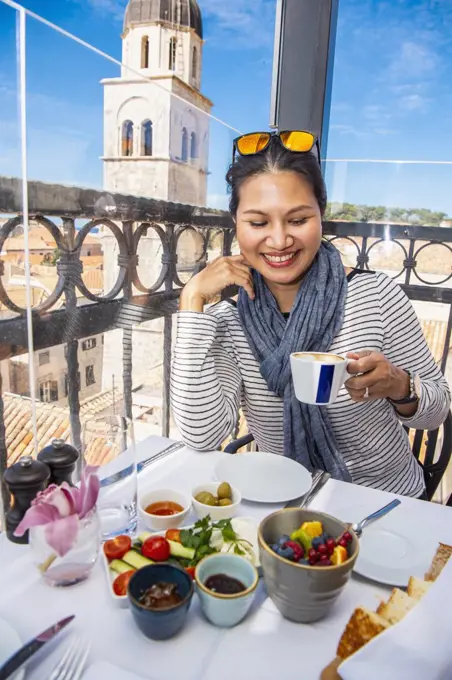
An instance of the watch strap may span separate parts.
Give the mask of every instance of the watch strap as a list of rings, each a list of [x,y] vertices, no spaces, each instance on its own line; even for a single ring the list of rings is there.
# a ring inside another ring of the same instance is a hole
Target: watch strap
[[[388,399],[392,404],[397,405],[410,404],[416,402],[419,398],[416,393],[415,382],[414,376],[407,370],[403,369],[408,375],[410,380],[410,394],[406,397],[400,400],[396,400],[389,398]]]

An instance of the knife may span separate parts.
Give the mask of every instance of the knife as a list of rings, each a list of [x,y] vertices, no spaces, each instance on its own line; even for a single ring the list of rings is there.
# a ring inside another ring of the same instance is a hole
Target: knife
[[[312,483],[311,487],[307,493],[300,497],[289,501],[285,506],[285,508],[306,508],[323,487],[330,478],[330,474],[324,471],[317,470],[312,473]]]
[[[0,680],[6,680],[12,675],[33,655],[44,645],[69,624],[76,616],[72,615],[63,619],[41,633],[26,644],[10,657],[0,668]]]
[[[137,473],[139,473],[149,465],[156,462],[160,459],[169,455],[179,449],[184,447],[183,442],[175,442],[151,457],[143,461],[137,462],[136,467]],[[134,466],[133,464],[120,471],[102,479],[100,482],[100,487],[105,487],[124,479],[132,474],[134,470]]]

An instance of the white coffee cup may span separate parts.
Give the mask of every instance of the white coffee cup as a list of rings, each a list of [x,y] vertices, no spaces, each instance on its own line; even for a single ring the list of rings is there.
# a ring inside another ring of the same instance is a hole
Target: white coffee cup
[[[325,405],[332,404],[337,398],[339,392],[347,377],[347,367],[351,360],[336,354],[315,352],[297,352],[290,355],[295,395],[300,402],[317,405]]]

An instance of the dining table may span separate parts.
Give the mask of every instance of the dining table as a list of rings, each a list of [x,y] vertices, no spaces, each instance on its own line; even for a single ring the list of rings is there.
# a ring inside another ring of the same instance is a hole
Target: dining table
[[[85,678],[112,680],[143,678],[151,680],[268,680],[278,678],[304,680],[318,680],[323,668],[335,658],[338,641],[353,610],[360,605],[375,610],[380,600],[388,596],[391,588],[354,574],[326,618],[311,624],[294,623],[283,618],[267,595],[264,580],[260,580],[253,606],[247,618],[235,627],[229,629],[214,627],[203,616],[195,593],[185,627],[175,638],[161,642],[148,640],[136,627],[128,608],[120,608],[111,597],[104,567],[99,559],[88,579],[79,584],[64,588],[51,587],[45,583],[33,562],[30,547],[9,542],[4,532],[0,537],[0,615],[17,631],[23,643],[57,621],[71,614],[76,616],[71,625],[30,660],[26,670],[26,680],[48,680],[72,634],[79,633],[91,644]],[[232,455],[216,451],[200,452],[182,447],[144,468],[138,475],[138,496],[146,491],[161,488],[180,490],[188,494],[195,486],[214,479],[214,467],[222,456]],[[344,521],[351,521],[381,507],[398,496],[386,492],[330,479],[310,504],[310,508],[330,514]],[[402,503],[397,511],[418,538],[418,549],[425,554],[425,566],[429,564],[439,541],[452,544],[452,513],[450,508],[438,504],[400,496]],[[137,444],[137,460],[144,460],[158,454],[172,442],[153,435]],[[254,503],[243,500],[237,514],[259,521],[283,505]],[[390,514],[379,522],[393,523]],[[190,524],[196,519],[191,515],[185,523]]]

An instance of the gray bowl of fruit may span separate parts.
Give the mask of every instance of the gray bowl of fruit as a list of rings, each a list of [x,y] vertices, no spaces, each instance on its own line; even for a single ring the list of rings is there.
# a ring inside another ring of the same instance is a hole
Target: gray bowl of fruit
[[[309,623],[325,617],[348,582],[359,552],[358,538],[346,525],[330,515],[310,510],[295,508],[278,511],[266,517],[259,526],[258,537],[261,564],[268,595],[284,617],[297,622]]]
[[[192,491],[192,503],[194,511],[198,518],[202,518],[209,515],[213,521],[217,521],[230,518],[235,516],[242,499],[241,493],[237,489],[226,482],[208,482],[196,486]]]

